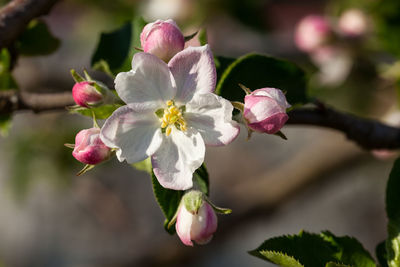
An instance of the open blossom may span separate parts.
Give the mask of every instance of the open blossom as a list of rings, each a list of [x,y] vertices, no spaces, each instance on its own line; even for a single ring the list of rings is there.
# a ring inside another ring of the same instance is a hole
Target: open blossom
[[[100,128],[91,128],[82,130],[76,135],[75,140],[75,146],[72,155],[79,161],[87,164],[94,165],[104,161],[110,158],[111,154],[111,149],[104,144],[100,138]]]
[[[299,49],[306,52],[310,52],[318,48],[323,45],[328,41],[332,34],[332,29],[328,21],[324,17],[317,15],[309,15],[301,20],[297,26],[295,34],[295,43]]]
[[[286,100],[285,96],[281,90],[273,88],[262,88],[254,91],[250,94],[246,95],[244,101],[245,101],[243,115],[249,128],[257,132],[261,132],[271,134],[278,132],[281,129],[288,119],[288,115],[286,113],[286,109],[290,107],[290,106]]]
[[[211,205],[206,202],[203,202],[201,207],[195,213],[189,212],[184,204],[180,205],[179,209],[177,213],[176,230],[179,237],[184,244],[188,246],[193,246],[193,241],[200,245],[208,243],[212,239],[213,235],[217,229],[217,217]]]
[[[84,107],[88,107],[88,105],[94,105],[99,103],[102,102],[103,98],[102,94],[96,90],[96,89],[93,82],[83,81],[84,82],[79,82],[74,85],[72,91],[73,98],[77,105]]]
[[[168,64],[151,54],[145,53],[136,53],[132,61],[132,71],[119,73],[115,80],[115,87],[120,98],[128,104],[119,108],[107,119],[101,131],[101,138],[106,145],[113,148],[117,148],[117,156],[120,161],[125,160],[129,163],[139,162],[150,156],[154,173],[161,185],[167,188],[178,190],[185,190],[192,187],[192,176],[194,172],[204,162],[205,145],[217,146],[226,145],[235,139],[239,132],[239,127],[232,119],[232,112],[233,108],[230,102],[214,94],[216,79],[216,72],[212,54],[208,45],[200,47],[190,47],[180,52],[173,57]]]
[[[174,21],[170,19],[166,20],[167,21],[159,20],[148,24],[144,27],[140,36],[141,44],[144,52],[150,53],[155,55],[166,62],[167,62],[177,53],[184,49],[185,42],[184,37],[182,33]]]

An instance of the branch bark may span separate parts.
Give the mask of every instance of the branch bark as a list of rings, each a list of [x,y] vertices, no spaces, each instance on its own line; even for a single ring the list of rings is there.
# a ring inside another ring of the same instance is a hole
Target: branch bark
[[[27,25],[32,19],[48,13],[51,8],[58,0],[13,0],[3,7],[0,11],[0,49],[11,45],[25,29]]]
[[[287,124],[294,125],[309,125],[323,127],[341,131],[351,140],[355,142],[360,146],[366,149],[400,149],[400,128],[392,127],[375,120],[358,117],[350,114],[337,111],[320,103],[316,108],[306,108],[293,110],[288,113],[289,117]],[[0,114],[11,114],[18,111],[29,110],[36,113],[45,111],[58,110],[62,110],[69,106],[74,105],[74,101],[70,92],[54,93],[33,93],[13,90],[0,92]]]

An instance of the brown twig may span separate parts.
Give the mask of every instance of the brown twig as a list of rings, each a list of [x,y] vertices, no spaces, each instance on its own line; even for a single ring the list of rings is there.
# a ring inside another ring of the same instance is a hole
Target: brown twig
[[[50,9],[58,0],[13,0],[6,5],[0,9],[0,49],[11,45],[25,29],[27,24],[34,18],[38,17],[47,13]]]
[[[349,114],[337,111],[328,107],[324,106],[320,107],[308,109],[296,109],[288,113],[289,117],[288,124],[312,125],[334,129],[343,132],[347,137],[347,138],[355,142],[360,146],[366,149],[396,149],[400,148],[400,129],[386,125],[378,121],[359,117]]]
[[[53,93],[35,93],[25,92],[13,90],[7,91],[0,91],[0,115],[11,114],[17,111],[28,110],[35,112],[35,113],[40,112],[54,110],[62,110],[69,106],[73,105],[74,103],[71,92]]]
[[[400,128],[392,127],[375,120],[367,119],[338,111],[321,104],[315,108],[306,108],[293,110],[288,113],[289,117],[287,124],[296,125],[310,125],[324,127],[334,129],[342,132],[346,134],[347,138],[355,142],[362,147],[366,149],[400,149]],[[0,93],[0,114],[9,114],[23,110],[30,110],[35,112],[39,112],[53,110],[61,110],[74,104],[72,97],[70,92],[42,94],[43,93],[33,93],[17,91],[4,91]]]

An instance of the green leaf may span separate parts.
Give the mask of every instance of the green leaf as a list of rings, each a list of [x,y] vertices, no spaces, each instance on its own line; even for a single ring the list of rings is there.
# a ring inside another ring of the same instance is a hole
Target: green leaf
[[[20,54],[28,56],[47,55],[52,53],[58,49],[60,45],[60,40],[52,35],[46,23],[42,20],[32,20],[28,25],[26,29],[19,38],[17,44],[17,49]]]
[[[400,199],[400,159],[397,159],[391,171],[387,185],[386,194],[386,210],[389,221],[388,222],[388,237],[386,241],[387,262],[389,267],[396,267],[400,266],[400,205],[399,207]]]
[[[376,266],[374,261],[369,252],[365,250],[360,242],[353,238],[347,236],[343,237],[335,237],[332,233],[328,231],[324,231],[321,235],[324,239],[334,245],[338,250],[336,257],[340,262],[355,266],[372,267]]]
[[[291,257],[299,263],[307,267],[334,266],[343,266],[372,267],[376,266],[370,255],[362,246],[358,241],[353,238],[347,237],[337,237],[329,232],[324,232],[320,234],[312,234],[302,231],[297,235],[276,237],[266,240],[261,246],[254,250],[249,252],[252,255],[274,263],[279,264],[276,260],[274,253],[280,253]],[[283,266],[290,266],[288,265],[280,265]]]
[[[91,62],[92,67],[102,60],[106,62],[111,70],[114,71],[121,67],[124,63],[129,54],[129,50],[133,50],[132,41],[131,43],[132,35],[132,24],[133,23],[129,22],[112,32],[106,33],[102,33],[99,40],[98,45],[92,57]]]
[[[208,42],[207,31],[204,27],[203,29],[201,29],[199,33],[199,38],[198,36],[200,44],[201,46],[202,44],[202,46],[207,44]]]
[[[152,173],[152,168],[151,159],[149,156],[148,158],[142,161],[135,163],[131,164],[132,166],[138,170],[147,172],[148,173],[151,175]]]
[[[160,207],[166,218],[164,224],[165,229],[172,235],[175,231],[174,227],[169,228],[167,227],[169,223],[173,218],[179,206],[181,199],[183,195],[184,191],[175,190],[167,189],[161,186],[153,172],[152,173],[152,180],[153,190],[156,200]]]
[[[286,97],[289,103],[293,105],[307,102],[306,89],[306,77],[304,72],[295,64],[287,61],[259,54],[248,54],[236,60],[225,69],[217,85],[216,93],[232,101],[243,101],[245,94],[241,89],[238,84],[242,84],[252,90],[268,87],[278,88],[286,92]]]
[[[198,189],[206,195],[209,196],[209,176],[208,172],[204,163],[195,171],[195,172],[193,176],[193,180]]]
[[[386,241],[383,241],[377,245],[376,250],[376,256],[381,267],[388,267],[387,262],[386,245]]]
[[[18,87],[10,71],[11,63],[11,57],[8,50],[4,48],[4,49],[1,50],[0,55],[0,91],[2,90],[17,89]]]
[[[0,135],[4,137],[7,137],[12,124],[12,120],[11,115],[7,114],[5,115],[0,115]]]
[[[331,244],[318,235],[305,232],[300,232],[299,235],[277,237],[267,240],[259,247],[255,250],[248,252],[252,255],[274,263],[270,258],[265,257],[266,254],[260,252],[265,251],[279,252],[291,256],[306,267],[320,267],[331,261],[335,263],[336,259],[334,256],[336,251]]]
[[[97,48],[92,58],[91,63],[93,68],[100,70],[113,75],[119,72],[131,70],[131,62],[134,54],[140,51],[134,48],[140,47],[140,34],[143,28],[146,24],[146,21],[141,17],[137,17],[131,22],[126,23],[120,28],[110,33],[105,33],[101,34],[100,40]]]
[[[217,85],[218,85],[221,78],[226,69],[237,59],[235,58],[220,56],[215,56],[214,59],[215,64],[216,68],[217,76]]]
[[[70,109],[70,112],[75,113],[80,113],[80,114],[85,116],[92,117],[93,113],[91,112],[94,112],[96,119],[107,119],[115,110],[121,106],[122,105],[116,104],[107,104],[109,105],[104,105],[97,107],[88,108],[80,107]]]
[[[260,254],[271,262],[272,262],[280,266],[287,267],[304,267],[304,265],[303,265],[295,259],[294,258],[283,253],[272,251],[264,250],[266,251],[260,251]]]
[[[352,266],[348,265],[332,262],[328,262],[325,266],[326,267],[350,267]]]

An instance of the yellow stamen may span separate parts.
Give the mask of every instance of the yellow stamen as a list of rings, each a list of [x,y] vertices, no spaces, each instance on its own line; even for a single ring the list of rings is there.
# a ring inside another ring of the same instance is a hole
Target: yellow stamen
[[[166,130],[166,136],[169,136],[171,134],[172,128],[171,126],[168,126]]]
[[[162,129],[165,129],[165,133],[168,137],[171,133],[173,125],[174,126],[178,129],[182,131],[186,131],[187,129],[186,121],[185,120],[180,109],[175,106],[173,101],[171,100],[170,100],[165,103],[168,107],[164,109],[164,113],[161,119],[160,120]]]

